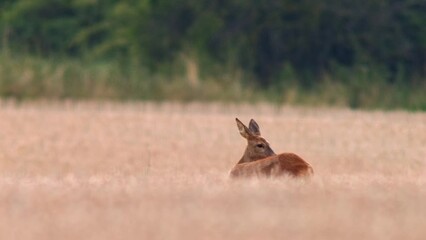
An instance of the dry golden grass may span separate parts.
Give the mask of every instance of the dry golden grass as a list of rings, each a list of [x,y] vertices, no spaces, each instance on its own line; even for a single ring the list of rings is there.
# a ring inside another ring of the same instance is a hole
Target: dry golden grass
[[[261,105],[233,106],[193,104],[184,106],[177,104],[39,103],[29,103],[19,106],[3,101],[0,105],[0,239],[426,239],[426,113],[368,112],[334,109],[302,109],[286,107],[280,109]],[[276,152],[296,152],[313,165],[316,175],[309,182],[289,179],[259,179],[232,181],[228,179],[228,172],[242,155],[246,143],[239,134],[233,118],[237,117],[246,122],[252,117],[258,121],[263,134]]]

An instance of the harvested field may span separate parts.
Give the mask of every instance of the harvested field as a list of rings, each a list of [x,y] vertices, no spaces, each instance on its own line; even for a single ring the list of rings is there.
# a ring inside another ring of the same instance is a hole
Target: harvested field
[[[387,239],[426,239],[426,114],[401,112],[368,112],[337,109],[276,108],[265,105],[177,104],[125,103],[27,103],[19,105],[4,101],[0,105],[0,239]],[[239,134],[235,122],[236,116],[246,123],[254,117],[260,125],[262,133],[276,152],[295,152],[311,163],[315,170],[315,176],[308,182],[289,178],[230,181],[227,174],[242,155],[246,142]]]

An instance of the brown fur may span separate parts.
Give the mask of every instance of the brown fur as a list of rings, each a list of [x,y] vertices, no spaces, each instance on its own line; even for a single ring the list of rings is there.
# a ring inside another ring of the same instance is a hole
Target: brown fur
[[[250,122],[248,129],[240,120],[236,119],[240,134],[249,141],[242,158],[230,172],[230,177],[238,177],[261,176],[274,177],[288,175],[295,177],[313,176],[313,169],[310,164],[294,153],[284,153],[276,155],[270,147],[268,142],[260,136],[260,132],[259,127],[253,119]]]

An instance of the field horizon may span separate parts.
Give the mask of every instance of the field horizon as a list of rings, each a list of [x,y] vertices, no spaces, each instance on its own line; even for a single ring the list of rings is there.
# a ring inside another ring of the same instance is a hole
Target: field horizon
[[[189,103],[115,102],[17,102],[0,100],[0,239],[284,239],[425,239],[426,233],[424,228],[426,207],[426,112],[352,110],[344,108],[320,108],[277,106],[262,104]],[[231,180],[227,175],[243,154],[246,142],[237,131],[235,116],[247,124],[252,117],[258,122],[262,133],[276,153],[295,152],[313,165],[315,175],[309,181],[288,178]]]

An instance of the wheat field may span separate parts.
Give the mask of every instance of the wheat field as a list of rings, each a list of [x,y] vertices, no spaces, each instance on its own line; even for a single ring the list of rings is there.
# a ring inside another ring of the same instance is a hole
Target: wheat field
[[[259,104],[253,105],[146,103],[42,102],[19,104],[1,100],[0,105],[0,239],[426,239],[426,113],[355,111],[346,109],[278,107]],[[316,175],[310,180],[297,180],[289,178],[232,180],[228,178],[229,171],[242,155],[246,142],[239,134],[235,122],[236,116],[246,123],[253,117],[259,123],[262,134],[270,143],[275,152],[295,152],[311,163]]]

